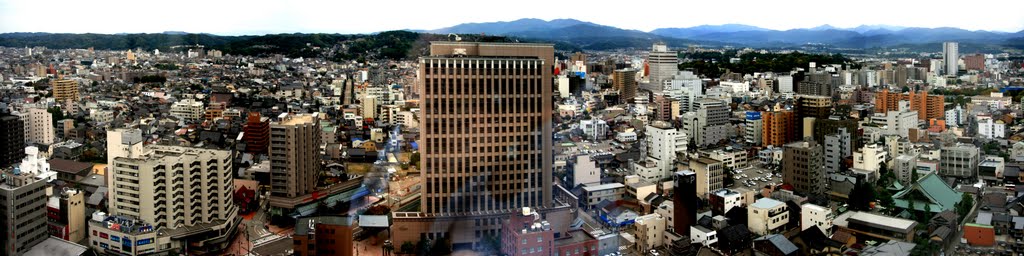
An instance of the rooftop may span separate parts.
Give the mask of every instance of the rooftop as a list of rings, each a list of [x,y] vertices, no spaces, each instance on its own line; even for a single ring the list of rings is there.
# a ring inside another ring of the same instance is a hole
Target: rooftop
[[[780,201],[774,199],[768,198],[760,198],[762,199],[758,199],[755,203],[750,206],[763,209],[769,209],[782,206],[784,205],[784,203]]]
[[[592,186],[585,186],[581,189],[583,189],[586,191],[596,191],[614,189],[626,187],[623,184],[619,183],[606,183],[608,184],[603,184]]]
[[[280,125],[293,125],[313,123],[315,114],[309,115],[311,114],[282,114],[279,119],[275,124]]]

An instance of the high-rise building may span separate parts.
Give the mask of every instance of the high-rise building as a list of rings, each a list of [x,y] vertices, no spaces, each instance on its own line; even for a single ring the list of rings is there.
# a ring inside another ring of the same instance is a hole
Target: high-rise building
[[[675,207],[673,211],[673,228],[676,234],[685,235],[690,235],[690,226],[697,225],[697,220],[696,218],[698,209],[697,206],[698,199],[697,192],[697,175],[694,171],[685,170],[676,172],[674,176],[673,197],[673,203]]]
[[[243,140],[245,144],[245,152],[255,154],[267,154],[269,146],[270,128],[270,122],[268,117],[261,117],[260,112],[250,112],[247,117],[247,122],[244,128]]]
[[[790,75],[783,75],[778,77],[778,82],[779,92],[782,93],[793,93],[795,92],[794,87],[793,77]]]
[[[976,70],[981,71],[985,70],[985,64],[986,60],[984,55],[980,54],[974,54],[972,55],[968,55],[964,57],[965,66],[967,70]]]
[[[620,93],[620,97],[623,99],[631,99],[637,96],[637,82],[635,79],[636,74],[636,70],[628,69],[622,69],[614,71],[614,81],[613,85]]]
[[[554,184],[552,178],[552,96],[552,72],[555,61],[553,44],[537,44],[462,42],[431,42],[429,56],[420,58],[419,82],[421,95],[420,150],[422,156],[420,213],[397,213],[393,230],[402,230],[394,239],[398,242],[447,237],[455,247],[482,249],[486,246],[483,237],[500,235],[501,222],[525,207],[533,208],[551,222],[553,234],[557,237],[568,232],[569,205],[558,199],[568,191]]]
[[[109,216],[149,227],[131,231],[113,226],[100,224],[111,221],[104,216],[90,221],[90,229],[99,231],[90,235],[92,241],[105,241],[105,236],[112,236],[116,233],[124,233],[120,239],[147,239],[143,233],[154,236],[148,243],[160,241],[203,242],[189,244],[187,251],[194,253],[202,252],[209,253],[221,251],[230,244],[231,231],[238,226],[237,209],[233,202],[232,151],[175,146],[147,145],[139,152],[131,152],[129,157],[115,157],[111,163],[106,186],[111,190],[107,195]],[[119,250],[132,255],[144,254],[144,251],[132,251],[130,246]],[[93,243],[93,248],[100,250],[110,250],[109,245],[106,249]],[[125,135],[133,135],[133,132],[113,131]]]
[[[689,165],[691,169],[696,175],[696,195],[705,200],[711,192],[719,190],[723,188],[724,172],[725,165],[720,161],[704,157],[691,159]]]
[[[797,127],[798,121],[795,112],[788,110],[780,110],[778,111],[765,111],[761,112],[762,124],[762,146],[782,146],[790,142],[800,139],[800,131]]]
[[[755,111],[747,111],[745,116],[744,133],[745,131],[744,137],[747,144],[752,145],[762,145],[763,140],[763,136],[764,122],[761,116],[761,112]]]
[[[958,63],[959,61],[958,44],[957,42],[943,42],[943,60],[945,64],[945,70],[944,74],[950,76],[957,76],[959,67]]]
[[[797,93],[803,95],[810,95],[831,97],[833,93],[832,85],[829,83],[823,83],[808,81],[802,81],[798,83]]]
[[[16,116],[0,113],[0,168],[4,168],[9,167],[20,161],[24,156],[24,138],[23,133],[24,129],[24,125],[22,120]]]
[[[62,79],[59,79],[51,81],[51,86],[53,90],[53,95],[56,101],[60,103],[64,103],[68,101],[77,102],[80,97],[79,93],[78,82],[74,80]]]
[[[38,144],[41,145],[49,145],[55,143],[55,131],[53,125],[53,121],[52,114],[48,112],[46,108],[39,106],[27,106],[19,115],[22,119],[24,126],[24,136],[26,145]]]
[[[686,129],[695,142],[697,146],[704,146],[719,143],[720,141],[728,138],[729,120],[729,106],[723,101],[705,98],[698,100],[694,106],[693,111],[688,113],[683,116],[684,129]]]
[[[692,105],[697,101],[698,97],[703,96],[703,91],[702,80],[691,71],[678,71],[678,73],[674,74],[671,79],[665,82],[664,92],[666,97],[679,100],[680,102],[680,113],[692,111]]]
[[[796,101],[796,106],[797,118],[802,119],[810,117],[821,119],[830,118],[832,107],[832,98],[827,96],[805,95],[799,95]]]
[[[646,181],[656,182],[669,177],[674,166],[675,161],[677,157],[677,153],[686,152],[688,140],[686,134],[673,127],[670,123],[662,121],[656,121],[645,127],[646,142],[648,157],[656,163],[659,171],[651,175],[641,175]]]
[[[277,120],[270,123],[270,137],[269,154],[271,162],[270,178],[271,188],[270,205],[276,208],[293,209],[302,202],[296,202],[295,198],[310,194],[315,191],[318,176],[321,169],[319,149],[321,142],[321,135],[319,121],[319,113],[309,114],[294,114],[286,113],[280,115]]]
[[[66,189],[56,193],[48,199],[47,203],[49,235],[65,240],[75,242],[80,242],[87,238],[87,232],[84,194],[83,191],[72,189]]]
[[[0,186],[0,216],[0,229],[4,235],[0,238],[0,242],[3,246],[2,255],[21,255],[49,237],[47,230],[46,188],[48,180],[44,178],[49,171],[45,159],[38,158],[38,149],[33,146],[22,149],[26,156],[21,165],[10,171],[4,171]]]
[[[899,111],[899,101],[908,101],[910,104],[910,110],[917,111],[919,120],[944,119],[944,97],[940,95],[928,95],[927,91],[902,93],[903,94],[889,92],[887,88],[875,94],[875,113],[886,113],[890,111]]]
[[[670,51],[668,47],[663,43],[657,43],[653,45],[648,57],[648,65],[650,69],[649,82],[654,87],[651,91],[661,91],[663,86],[664,81],[671,79],[678,71],[678,52],[674,51]]]
[[[827,191],[827,182],[828,178],[825,169],[824,162],[823,149],[821,145],[814,141],[805,140],[791,143],[784,146],[783,159],[782,163],[783,167],[783,177],[784,183],[792,185],[796,194],[807,195],[821,194]]]
[[[825,164],[826,171],[830,174],[839,172],[842,168],[841,168],[843,160],[844,159],[852,156],[852,139],[851,135],[846,128],[840,127],[837,132],[830,135],[825,136],[824,150]]]

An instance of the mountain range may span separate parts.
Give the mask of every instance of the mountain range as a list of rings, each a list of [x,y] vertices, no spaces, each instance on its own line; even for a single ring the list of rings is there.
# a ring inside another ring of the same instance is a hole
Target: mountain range
[[[422,31],[441,34],[450,33],[502,35],[564,42],[578,45],[585,49],[593,49],[623,47],[649,47],[649,42],[662,41],[678,47],[690,44],[749,46],[754,47],[792,47],[807,44],[825,44],[841,48],[858,48],[862,49],[955,41],[973,44],[1003,46],[1024,40],[1024,31],[1014,33],[986,31],[980,30],[974,31],[947,27],[931,28],[906,27],[886,25],[863,25],[851,28],[841,28],[829,25],[801,29],[775,30],[740,24],[708,25],[680,28],[660,28],[649,31],[629,30],[572,19],[557,19],[548,21],[537,19],[521,19],[512,21],[461,24],[450,27]]]

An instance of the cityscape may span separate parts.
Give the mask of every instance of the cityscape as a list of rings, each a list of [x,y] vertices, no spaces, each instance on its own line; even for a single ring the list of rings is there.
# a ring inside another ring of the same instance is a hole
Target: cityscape
[[[75,8],[98,15],[129,10],[104,1],[59,7],[44,21],[24,20],[24,4],[1,1],[0,50],[0,255],[223,255],[246,256],[372,255],[731,256],[863,255],[868,256],[1024,255],[1024,16],[1011,12],[969,20],[922,18],[865,17],[846,15],[780,18],[761,22],[753,10],[690,17],[610,18],[610,6],[528,12],[545,4],[530,0],[487,19],[468,14],[430,20],[410,13],[435,11],[446,7],[401,6],[380,23],[351,12],[374,3],[356,3],[330,20],[315,19],[326,10],[310,10],[310,16],[267,6],[237,7],[262,14],[230,12],[205,20],[167,20],[163,11],[140,21],[88,22],[58,15]],[[700,8],[728,9],[723,3],[699,3]],[[1005,3],[1009,11],[1024,3]]]

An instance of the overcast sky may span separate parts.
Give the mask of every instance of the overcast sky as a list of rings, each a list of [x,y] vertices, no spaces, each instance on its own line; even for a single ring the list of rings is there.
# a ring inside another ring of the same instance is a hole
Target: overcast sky
[[[468,22],[508,21],[523,18],[539,18],[543,19],[572,18],[621,28],[648,31],[656,28],[735,23],[752,25],[773,29],[807,28],[827,24],[839,27],[853,27],[864,24],[883,24],[913,27],[955,27],[973,30],[988,30],[1014,32],[1024,29],[1024,0],[928,1],[873,0],[832,1],[810,0],[775,1],[743,0],[618,1],[614,4],[602,4],[609,1],[565,1],[531,0],[498,1],[476,0],[433,1],[359,0],[194,0],[159,1],[96,0],[0,0],[0,32],[133,33],[156,33],[166,31],[179,31],[228,35],[306,32],[347,33],[364,33],[402,29],[435,29]]]

